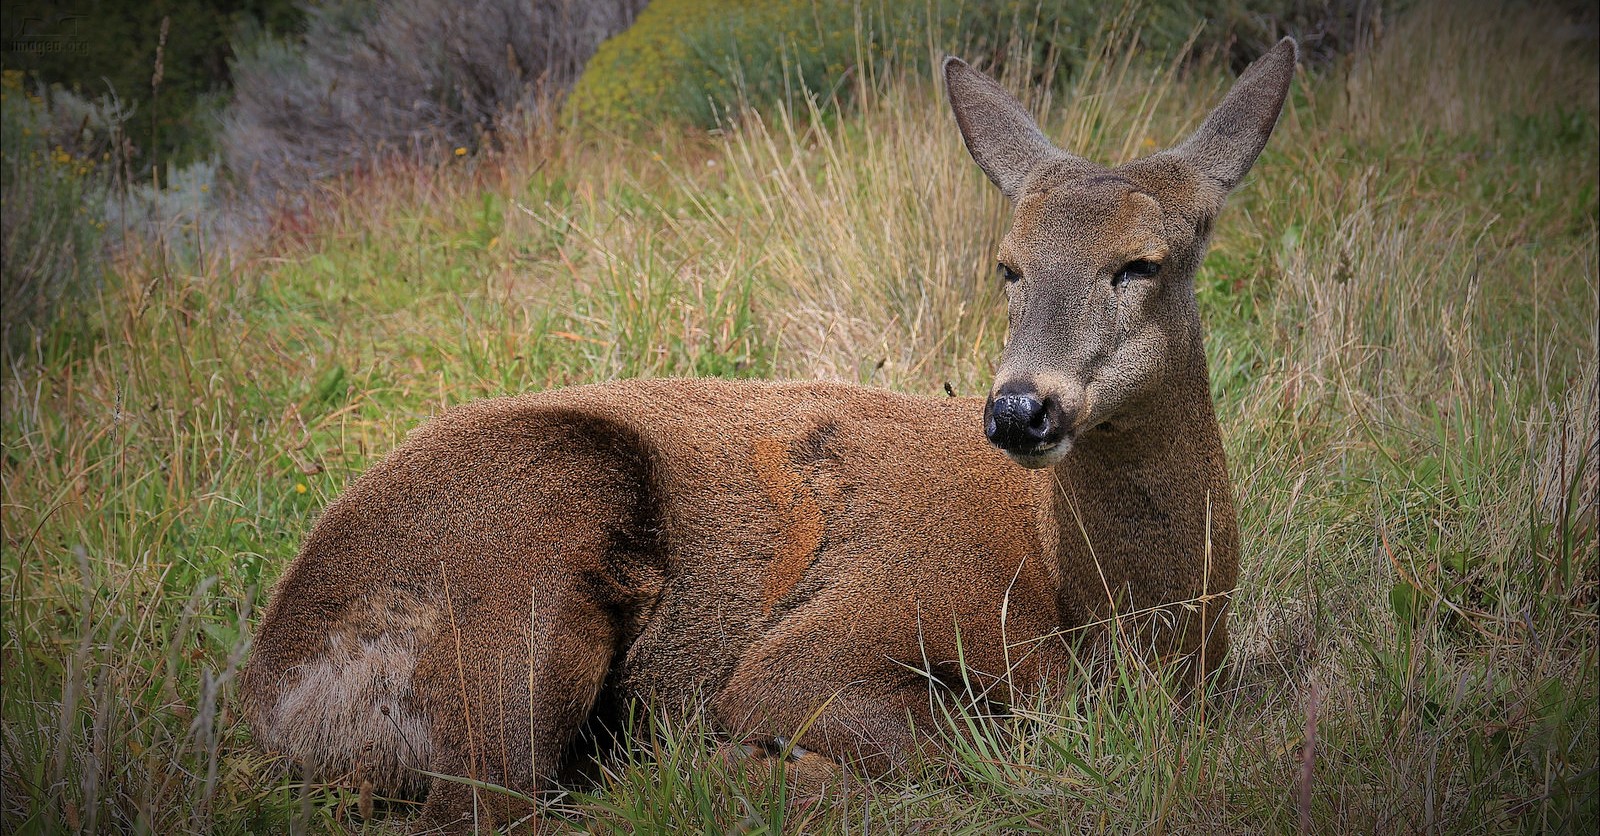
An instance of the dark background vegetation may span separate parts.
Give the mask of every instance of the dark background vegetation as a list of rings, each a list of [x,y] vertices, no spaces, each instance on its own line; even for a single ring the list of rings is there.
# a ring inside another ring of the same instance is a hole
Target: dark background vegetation
[[[559,118],[607,141],[671,124],[708,132],[745,110],[816,99],[825,118],[849,106],[863,77],[925,66],[930,46],[960,53],[997,72],[1020,73],[1036,84],[1064,83],[1089,58],[1083,52],[1107,18],[1106,4],[1084,0],[814,0],[658,0],[640,17],[643,0],[253,0],[49,3],[25,0],[5,8],[3,65],[7,84],[3,295],[7,310],[0,342],[12,351],[42,317],[76,314],[74,306],[99,284],[107,253],[151,240],[188,249],[244,243],[296,212],[311,186],[404,159],[413,163],[525,140],[553,123],[566,92],[578,85]],[[1378,7],[1358,0],[1160,0],[1139,5],[1140,36],[1124,46],[1161,59],[1187,48],[1190,60],[1226,59],[1237,70],[1287,32],[1299,35],[1313,64],[1352,47],[1379,19]]]
[[[232,103],[240,127],[284,134],[255,140],[293,147],[331,129],[347,156],[359,156],[366,146],[402,147],[403,139],[441,130],[458,140],[491,125],[496,115],[526,101],[529,85],[556,94],[571,85],[600,41],[623,30],[644,5],[643,0],[579,0],[435,2],[431,0],[157,0],[147,3],[77,0],[67,3],[21,0],[6,5],[0,65],[45,88],[55,84],[88,98],[115,95],[139,121],[128,131],[136,164],[187,164],[217,151],[224,111]],[[1351,47],[1370,4],[1345,0],[1168,0],[1156,4],[1145,40],[1153,49],[1170,49],[1186,39],[1198,20],[1209,20],[1195,51],[1224,49],[1237,70],[1286,32],[1300,34],[1311,61]],[[678,7],[687,29],[669,34],[690,44],[688,58],[667,69],[695,84],[688,62],[719,68],[731,58],[760,61],[759,51],[773,52],[773,34],[756,25],[820,15],[848,24],[859,11],[883,24],[905,24],[923,4],[826,1],[819,3],[659,3]],[[997,62],[1005,57],[1006,28],[1020,21],[1034,50],[1075,50],[1092,32],[1106,5],[1075,0],[941,2],[926,5],[939,14],[959,7],[971,46]],[[427,90],[442,95],[441,106],[371,114],[352,102],[406,101]],[[163,20],[170,20],[157,107],[152,84]],[[308,92],[305,72],[316,68],[321,87]],[[256,148],[250,162],[288,157]],[[828,88],[818,73],[799,68],[815,88]],[[758,85],[768,85],[773,67],[756,72]],[[506,43],[514,46],[516,62],[505,61]],[[733,12],[748,4],[755,14]],[[244,78],[236,100],[236,75]]]
[[[154,157],[181,165],[203,157],[213,149],[219,111],[231,91],[233,50],[240,38],[263,32],[291,35],[301,30],[304,18],[303,5],[295,0],[154,0],[147,2],[76,0],[67,3],[21,0],[7,3],[3,22],[4,48],[0,61],[5,70],[21,70],[42,85],[60,85],[89,98],[114,94],[143,119],[142,130],[129,132],[141,139],[136,157],[142,165]],[[152,106],[154,68],[163,19],[171,21],[164,49],[159,109]],[[157,132],[152,143],[148,126],[153,110]]]

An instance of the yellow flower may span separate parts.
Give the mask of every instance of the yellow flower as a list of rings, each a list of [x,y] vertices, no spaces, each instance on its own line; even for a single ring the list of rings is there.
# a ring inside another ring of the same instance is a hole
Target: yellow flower
[[[302,482],[298,482],[295,486],[295,492],[299,494],[303,494],[307,493],[308,489],[307,485]]]
[[[466,155],[467,151],[466,147],[457,147],[454,151],[455,156],[459,157]]]

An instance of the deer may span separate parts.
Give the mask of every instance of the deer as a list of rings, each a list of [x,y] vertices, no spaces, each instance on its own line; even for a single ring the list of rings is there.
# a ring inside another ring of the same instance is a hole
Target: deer
[[[301,765],[309,778],[375,792],[424,796],[420,825],[456,830],[516,816],[476,797],[485,783],[513,789],[524,800],[580,777],[633,711],[697,712],[744,757],[768,760],[791,776],[890,775],[936,750],[943,706],[963,692],[991,695],[1001,704],[1083,671],[1075,636],[1110,633],[1120,619],[1139,619],[1131,634],[1153,665],[1202,683],[1225,663],[1227,601],[1236,584],[1240,534],[1212,396],[1194,282],[1222,204],[1254,164],[1278,122],[1299,55],[1288,37],[1247,68],[1218,105],[1181,144],[1108,169],[1054,146],[1015,96],[954,56],[943,62],[944,91],[971,158],[1012,203],[1012,221],[996,253],[1009,321],[992,388],[983,398],[921,397],[841,383],[637,378],[485,400],[450,408],[418,428],[325,509],[273,590],[240,681],[241,710],[259,748]]]

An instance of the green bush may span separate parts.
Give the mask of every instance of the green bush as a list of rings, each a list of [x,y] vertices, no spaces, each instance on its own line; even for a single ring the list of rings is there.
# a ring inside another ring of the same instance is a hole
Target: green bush
[[[604,130],[625,132],[672,118],[709,129],[743,106],[761,108],[780,101],[792,107],[804,96],[815,96],[827,107],[849,103],[858,74],[881,76],[898,68],[917,69],[939,53],[959,54],[993,69],[1026,76],[1035,81],[1067,79],[1107,20],[1102,4],[1087,0],[813,0],[804,4],[775,0],[655,0],[626,32],[602,44],[567,101],[567,114]],[[1241,67],[1287,32],[1307,37],[1311,54],[1347,49],[1365,22],[1359,5],[1341,0],[1161,0],[1128,7],[1125,36],[1114,40],[1147,51],[1156,62],[1172,56],[1200,33],[1191,48],[1199,52],[1225,52]]]
[[[142,176],[153,166],[172,164],[182,167],[212,154],[218,114],[229,88],[230,39],[242,27],[263,27],[282,34],[299,30],[305,12],[298,0],[163,0],[149,3],[63,2],[56,0],[15,0],[6,4],[6,49],[0,56],[6,70],[17,70],[90,99],[114,94],[137,117],[130,127],[133,169]],[[161,64],[159,94],[152,88],[159,50]],[[169,21],[163,42],[162,20]]]
[[[0,90],[0,137],[4,140],[0,158],[4,211],[0,215],[0,305],[4,312],[0,338],[7,352],[17,348],[36,324],[62,311],[64,302],[82,294],[99,275],[100,241],[105,226],[104,211],[109,153],[103,147],[104,134],[94,132],[97,122],[103,127],[107,116],[93,104],[56,90],[69,106],[53,107],[40,95],[25,88],[21,71],[6,70]],[[60,122],[81,110],[81,120],[64,129]]]
[[[760,107],[781,100],[793,106],[799,96],[814,95],[833,102],[849,100],[851,75],[862,72],[882,73],[893,64],[927,54],[930,34],[944,42],[943,32],[959,31],[965,19],[1023,4],[992,0],[966,5],[950,1],[865,3],[829,0],[800,4],[771,0],[655,0],[641,14],[629,30],[601,45],[568,100],[568,113],[607,130],[629,130],[668,118],[682,119],[702,127],[713,127],[742,103]]]

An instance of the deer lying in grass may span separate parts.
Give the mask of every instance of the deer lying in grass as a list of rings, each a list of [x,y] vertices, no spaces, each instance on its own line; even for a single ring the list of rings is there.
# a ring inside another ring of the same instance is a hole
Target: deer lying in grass
[[[1065,634],[1130,614],[1156,614],[1133,633],[1154,656],[1198,676],[1218,668],[1227,648],[1224,611],[1236,578],[1237,530],[1224,454],[1212,405],[1193,284],[1216,215],[1272,133],[1294,71],[1297,47],[1287,38],[1247,70],[1194,136],[1175,148],[1108,170],[1051,146],[1016,99],[956,58],[944,64],[948,96],[971,156],[1014,203],[1015,219],[998,252],[1009,301],[1009,331],[992,391],[986,399],[924,399],[842,384],[632,380],[480,402],[452,409],[416,432],[327,509],[275,591],[242,682],[243,709],[260,745],[303,763],[313,776],[396,792],[426,792],[425,823],[458,826],[473,803],[471,786],[424,773],[461,776],[531,792],[569,774],[586,731],[613,727],[626,706],[703,707],[712,723],[739,741],[795,741],[784,749],[793,775],[846,762],[877,775],[908,761],[940,716],[930,692],[1024,692],[1071,669]]]

